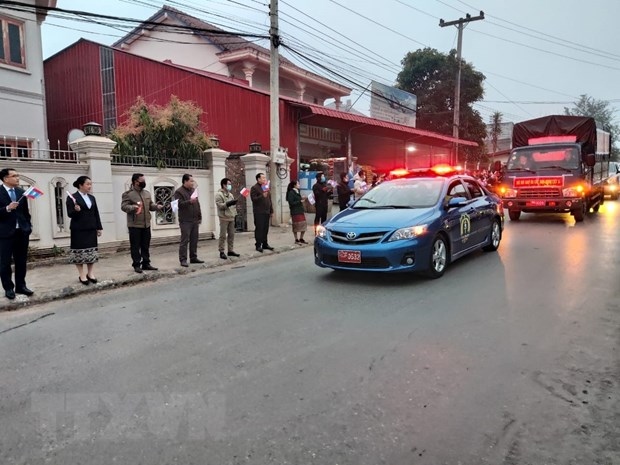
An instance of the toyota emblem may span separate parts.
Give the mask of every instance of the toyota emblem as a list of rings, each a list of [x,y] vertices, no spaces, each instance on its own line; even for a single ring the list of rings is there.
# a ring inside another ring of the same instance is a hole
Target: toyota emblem
[[[358,235],[354,232],[349,232],[346,234],[346,238],[351,241],[352,240],[354,240],[357,236]]]

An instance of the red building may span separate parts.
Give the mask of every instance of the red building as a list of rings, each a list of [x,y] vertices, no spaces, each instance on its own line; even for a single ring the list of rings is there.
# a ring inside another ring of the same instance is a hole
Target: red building
[[[204,110],[203,119],[207,132],[217,136],[223,149],[232,152],[247,152],[250,143],[256,141],[268,148],[270,138],[269,93],[249,87],[246,81],[142,57],[83,39],[46,60],[44,64],[49,138],[64,145],[69,131],[91,121],[102,123],[106,132],[122,121],[126,112],[140,95],[149,103],[166,104],[172,94],[183,100],[191,100]],[[291,176],[296,176],[299,168],[314,164],[334,166],[334,161],[344,167],[346,158],[352,155],[358,157],[358,163],[371,166],[379,173],[402,167],[412,168],[449,161],[451,150],[456,140],[448,136],[335,110],[301,101],[283,97],[280,101],[280,145],[288,148],[289,156],[294,159]],[[474,142],[459,140],[460,145],[477,146]]]

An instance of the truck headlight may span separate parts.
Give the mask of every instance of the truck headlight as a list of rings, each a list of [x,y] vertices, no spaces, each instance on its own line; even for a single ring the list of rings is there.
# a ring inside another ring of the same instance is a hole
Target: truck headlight
[[[505,187],[500,191],[502,195],[503,198],[516,198],[517,196],[517,189],[514,189]]]
[[[575,186],[573,186],[562,190],[562,193],[564,197],[582,197],[584,192],[584,190],[583,186],[579,185]]]
[[[388,242],[411,239],[418,237],[426,233],[428,225],[419,225],[411,227],[402,228],[394,232],[388,241]]]

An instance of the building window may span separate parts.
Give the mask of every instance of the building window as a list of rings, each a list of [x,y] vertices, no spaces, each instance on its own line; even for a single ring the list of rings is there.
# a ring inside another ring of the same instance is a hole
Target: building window
[[[13,138],[8,138],[5,136],[0,137],[0,138],[0,157],[3,158],[19,157],[20,158],[29,158],[31,150],[31,142],[25,139]]]
[[[25,67],[24,36],[24,23],[20,21],[6,17],[0,16],[0,63],[2,63],[14,66]]]
[[[117,112],[116,105],[115,82],[114,52],[111,48],[102,46],[100,49],[100,65],[102,88],[103,120],[103,133],[107,134],[116,127],[116,116]]]
[[[164,208],[156,213],[156,225],[164,225],[175,224],[175,215],[172,210],[171,203],[174,193],[174,188],[169,186],[155,186],[154,190],[155,194],[155,203],[164,205]]]
[[[56,223],[58,232],[65,232],[65,212],[63,199],[65,190],[63,184],[59,180],[55,185],[54,189],[55,203]]]

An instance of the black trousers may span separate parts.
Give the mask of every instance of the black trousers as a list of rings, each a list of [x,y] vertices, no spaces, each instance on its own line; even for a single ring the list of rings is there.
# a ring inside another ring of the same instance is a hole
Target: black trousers
[[[150,252],[149,252],[151,237],[151,232],[150,228],[142,228],[128,227],[132,262],[132,267],[146,266],[150,265]]]
[[[20,229],[16,229],[11,237],[0,239],[0,276],[4,290],[11,290],[16,287],[18,289],[26,287],[25,276],[26,278],[26,267],[29,239],[29,234],[24,234]],[[11,260],[13,260],[15,265],[15,284],[13,283],[12,276]]]
[[[255,243],[256,247],[263,247],[268,245],[268,240],[267,238],[269,229],[270,219],[271,214],[266,214],[254,213],[255,237]]]
[[[187,261],[188,246],[189,244],[189,252],[190,260],[197,259],[197,250],[199,235],[199,222],[181,222],[180,225],[181,237],[179,249],[179,259],[181,263]]]
[[[327,205],[318,205],[317,203],[316,208],[316,213],[314,221],[314,225],[318,225],[321,224],[327,220],[327,217],[328,209]]]

